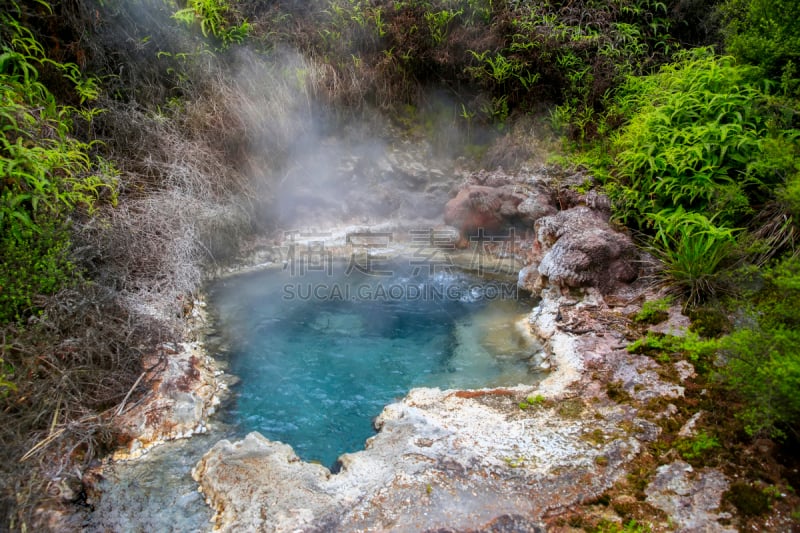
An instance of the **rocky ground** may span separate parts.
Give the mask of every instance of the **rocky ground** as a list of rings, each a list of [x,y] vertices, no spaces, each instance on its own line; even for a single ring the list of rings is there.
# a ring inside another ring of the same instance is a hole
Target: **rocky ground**
[[[214,514],[213,526],[223,531],[536,531],[540,530],[637,531],[733,531],[746,527],[764,527],[777,531],[790,531],[797,498],[792,494],[772,498],[772,514],[744,517],[729,496],[733,485],[741,482],[729,460],[713,461],[701,453],[690,460],[670,446],[680,439],[690,443],[704,428],[700,407],[709,405],[706,383],[687,361],[631,353],[625,348],[648,327],[680,336],[689,324],[674,305],[656,327],[632,322],[643,302],[656,296],[649,284],[646,263],[628,236],[611,226],[607,199],[586,189],[588,177],[544,170],[511,176],[500,172],[466,175],[444,209],[448,249],[456,258],[478,230],[506,236],[512,227],[516,236],[511,246],[501,240],[487,246],[498,262],[511,258],[520,286],[541,297],[529,317],[530,330],[543,341],[551,374],[539,385],[469,391],[414,389],[401,401],[386,407],[375,423],[379,431],[362,451],[342,456],[342,470],[334,474],[322,466],[300,461],[290,447],[251,433],[244,440],[216,442],[195,467],[192,474]],[[223,387],[212,364],[188,345],[174,350],[164,377],[149,400],[129,410],[131,440],[127,453],[134,455],[156,442],[200,431]],[[432,202],[441,197],[442,172],[414,166],[401,172],[423,180],[413,186]],[[250,249],[252,263],[284,261],[285,242],[264,241]],[[346,229],[326,237],[339,254],[354,243],[341,242],[350,231]],[[381,172],[399,171],[398,158],[373,167]],[[771,486],[778,486],[783,471],[772,461]]]

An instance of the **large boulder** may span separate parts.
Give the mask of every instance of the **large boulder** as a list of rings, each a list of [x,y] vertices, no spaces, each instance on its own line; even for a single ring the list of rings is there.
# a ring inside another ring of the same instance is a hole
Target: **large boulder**
[[[522,271],[520,277],[521,284],[530,290],[539,290],[548,284],[560,287],[596,287],[605,293],[611,292],[622,283],[629,283],[636,279],[638,273],[634,264],[636,249],[629,237],[611,228],[605,215],[601,212],[586,206],[578,206],[538,219],[535,225],[536,234],[531,264]]]
[[[556,213],[552,192],[544,185],[533,180],[523,180],[508,176],[499,171],[492,173],[479,173],[471,178],[470,182],[459,190],[456,196],[446,203],[444,217],[444,222],[459,229],[463,235],[477,234],[480,230],[486,233],[502,233],[512,227],[523,228],[531,228],[538,218]]]
[[[525,200],[525,196],[503,187],[498,188],[476,185],[469,185],[459,191],[456,197],[446,203],[444,217],[445,223],[456,227],[465,234],[473,234],[481,230],[490,233],[499,233],[508,226],[508,218],[514,216],[517,211],[517,206]]]

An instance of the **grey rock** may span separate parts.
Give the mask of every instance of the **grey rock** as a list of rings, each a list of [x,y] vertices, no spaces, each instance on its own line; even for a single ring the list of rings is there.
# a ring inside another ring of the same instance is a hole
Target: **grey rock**
[[[548,282],[559,287],[596,287],[605,293],[613,292],[620,284],[628,283],[636,279],[637,271],[633,263],[636,256],[636,250],[630,238],[612,229],[603,214],[584,206],[580,206],[538,219],[536,226],[536,238],[541,255],[537,269],[540,277],[532,283],[534,289],[544,286]]]
[[[695,413],[681,428],[678,433],[678,437],[684,438],[688,438],[693,437],[697,434],[696,426],[702,416],[703,416],[704,412],[702,410]]]
[[[244,526],[250,530],[275,531],[290,531],[309,528],[319,516],[329,513],[335,508],[336,502],[330,493],[318,489],[330,476],[330,472],[321,465],[300,461],[289,445],[270,441],[257,433],[251,433],[244,439],[234,443],[224,440],[217,443],[203,458],[193,471],[193,477],[204,478],[203,491],[207,499],[215,503],[216,519],[223,524],[230,524],[222,531],[232,531]],[[206,472],[214,472],[213,477],[206,476]]]
[[[537,220],[543,217],[553,215],[557,212],[550,196],[542,194],[530,196],[520,203],[517,207],[520,220],[527,225],[533,226]]]
[[[367,442],[366,450],[341,456],[342,471],[334,475],[321,466],[300,462],[289,447],[254,434],[237,443],[221,441],[200,460],[193,474],[216,513],[215,525],[223,531],[255,530],[276,531],[508,531],[537,531],[548,509],[577,503],[600,494],[623,473],[623,468],[641,448],[634,436],[623,436],[598,445],[579,438],[598,427],[604,434],[625,435],[619,424],[595,415],[594,408],[587,403],[578,418],[564,419],[555,407],[526,412],[516,405],[532,389],[522,388],[463,392],[416,388],[400,402],[387,406],[375,422],[380,432]],[[607,459],[605,466],[597,466],[595,459],[601,455]]]
[[[728,479],[718,470],[707,468],[696,471],[687,463],[679,460],[659,467],[655,478],[645,490],[648,503],[666,512],[677,527],[677,531],[684,532],[733,533],[737,530],[719,524],[718,519],[724,517],[718,512],[722,496],[729,487]]]

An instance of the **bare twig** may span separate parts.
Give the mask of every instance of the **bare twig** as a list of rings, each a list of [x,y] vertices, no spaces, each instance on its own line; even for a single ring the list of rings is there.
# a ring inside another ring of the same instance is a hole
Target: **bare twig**
[[[147,372],[142,372],[139,377],[130,389],[123,399],[118,408],[115,414],[118,416],[122,414],[125,406],[128,400],[133,392],[145,376]]]

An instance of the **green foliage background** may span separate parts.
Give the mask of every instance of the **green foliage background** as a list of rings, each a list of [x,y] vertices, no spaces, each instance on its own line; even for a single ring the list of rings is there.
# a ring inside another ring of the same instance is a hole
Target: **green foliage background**
[[[0,22],[3,26],[0,65],[0,163],[3,170],[3,181],[0,190],[0,265],[0,322],[20,320],[35,310],[34,297],[41,294],[52,294],[71,280],[74,271],[69,259],[69,237],[67,229],[69,219],[78,210],[90,215],[102,197],[114,202],[115,172],[112,166],[94,153],[93,143],[81,141],[71,135],[73,119],[90,120],[92,111],[58,104],[55,97],[39,79],[39,68],[51,68],[71,82],[82,104],[97,97],[96,79],[82,77],[74,64],[56,62],[47,58],[43,48],[30,31],[19,23],[12,10],[0,13]]]
[[[613,201],[616,220],[640,232],[642,243],[661,262],[661,281],[690,308],[708,301],[741,318],[733,333],[709,341],[723,363],[716,375],[746,407],[739,414],[749,434],[781,436],[800,430],[800,392],[797,317],[793,308],[799,283],[796,247],[800,154],[796,65],[798,27],[798,4],[776,0],[730,1],[718,6],[727,55],[720,55],[714,48],[697,47],[678,52],[653,74],[630,76],[608,95],[602,116],[596,119],[598,135],[588,142],[573,145],[575,161],[592,169]],[[684,346],[690,358],[701,359],[694,347]],[[707,342],[701,350],[705,357],[710,346]]]

